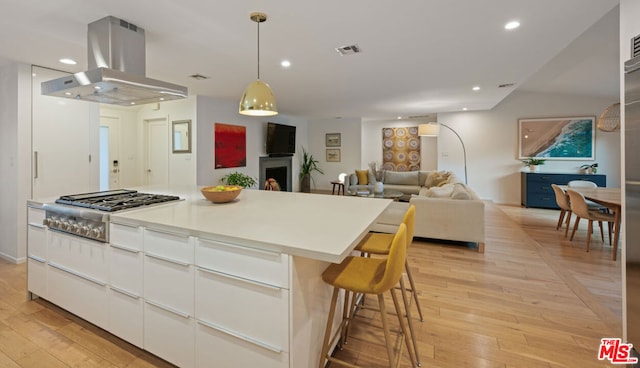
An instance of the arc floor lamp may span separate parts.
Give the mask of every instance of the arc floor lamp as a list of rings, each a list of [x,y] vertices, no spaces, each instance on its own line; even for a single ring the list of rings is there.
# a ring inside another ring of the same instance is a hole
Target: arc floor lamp
[[[418,131],[419,136],[435,137],[439,136],[440,126],[444,127],[452,131],[457,137],[462,145],[464,162],[464,170],[465,184],[468,184],[467,179],[467,167],[466,148],[464,143],[462,139],[458,133],[453,129],[449,126],[441,123],[434,122],[430,122],[425,124],[419,124]]]

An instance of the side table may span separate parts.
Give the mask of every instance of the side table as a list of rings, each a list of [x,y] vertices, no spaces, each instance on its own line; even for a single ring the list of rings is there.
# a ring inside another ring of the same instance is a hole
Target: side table
[[[332,195],[335,195],[336,187],[336,185],[338,190],[338,194],[339,196],[341,191],[342,191],[342,195],[345,195],[345,189],[344,182],[343,182],[336,180],[335,181],[331,181],[331,183],[333,186],[332,191]]]

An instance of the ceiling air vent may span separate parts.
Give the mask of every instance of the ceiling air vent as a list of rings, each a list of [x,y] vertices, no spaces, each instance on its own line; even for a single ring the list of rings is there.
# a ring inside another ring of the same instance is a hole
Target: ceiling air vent
[[[198,80],[202,80],[209,79],[210,77],[199,74],[193,74],[188,77]]]
[[[351,54],[360,53],[361,51],[358,45],[354,44],[355,45],[351,45],[339,47],[335,49],[342,56]]]
[[[514,83],[504,83],[506,84],[502,84],[498,85],[499,88],[503,88],[512,87],[516,84]]]
[[[632,38],[631,43],[631,57],[635,57],[639,55],[640,55],[640,35],[639,35]]]

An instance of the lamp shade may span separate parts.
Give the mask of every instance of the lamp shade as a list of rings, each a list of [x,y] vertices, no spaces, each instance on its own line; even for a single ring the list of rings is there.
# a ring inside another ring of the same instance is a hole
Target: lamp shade
[[[244,115],[255,116],[273,116],[278,114],[275,97],[269,85],[257,79],[246,88],[242,96],[239,107],[239,113]]]
[[[418,135],[421,136],[438,136],[440,128],[438,123],[432,122],[425,124],[419,124],[418,129]]]

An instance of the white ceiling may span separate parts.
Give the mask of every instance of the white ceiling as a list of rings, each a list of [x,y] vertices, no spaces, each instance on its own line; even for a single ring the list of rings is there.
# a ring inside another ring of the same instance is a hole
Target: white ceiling
[[[245,87],[256,78],[256,24],[248,19],[252,11],[264,11],[270,19],[261,25],[261,79],[269,83],[274,91],[281,113],[309,117],[349,117],[386,118],[456,111],[490,109],[515,89],[580,93],[618,97],[618,0],[405,0],[398,2],[378,0],[273,1],[147,0],[20,0],[0,0],[0,59],[24,62],[72,72],[87,70],[86,32],[88,23],[108,15],[119,17],[146,30],[147,77],[188,86],[191,93],[238,101]],[[355,43],[360,46],[363,53],[341,57],[334,48]],[[511,32],[502,28],[509,20],[518,20],[523,26]],[[79,64],[70,68],[57,62],[62,57],[75,58]],[[279,64],[282,59],[290,59],[292,66],[285,70]],[[211,78],[199,81],[187,77],[197,73]],[[514,88],[497,88],[502,83],[516,83]],[[476,92],[470,90],[475,84],[482,88]]]

